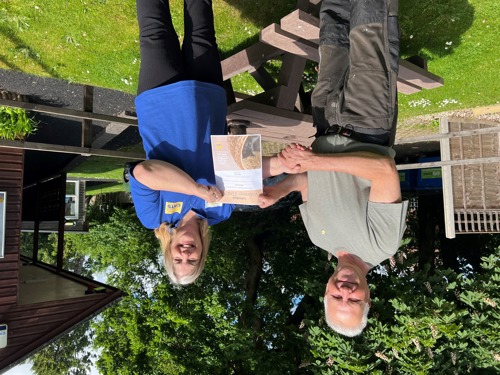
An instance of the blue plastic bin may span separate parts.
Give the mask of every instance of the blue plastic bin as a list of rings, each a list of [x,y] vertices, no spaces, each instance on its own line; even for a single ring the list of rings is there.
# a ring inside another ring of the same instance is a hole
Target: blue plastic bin
[[[442,189],[442,172],[441,167],[436,167],[432,168],[419,169],[417,173],[417,190],[423,190]],[[427,157],[425,158],[419,158],[418,162],[423,163],[435,161],[440,161],[440,157]]]
[[[410,191],[415,190],[416,186],[416,177],[417,171],[415,170],[403,170],[398,172],[399,176],[401,190],[404,191]]]

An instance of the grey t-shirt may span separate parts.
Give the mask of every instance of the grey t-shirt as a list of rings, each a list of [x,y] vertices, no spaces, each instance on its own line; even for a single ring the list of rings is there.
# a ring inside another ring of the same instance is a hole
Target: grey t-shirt
[[[371,266],[378,264],[395,254],[399,247],[406,225],[407,201],[393,204],[369,202],[370,181],[345,173],[317,171],[310,171],[308,175],[308,201],[300,206],[302,217],[310,238],[315,245],[335,255],[341,249],[359,257]],[[372,144],[359,143],[345,137],[333,135],[317,138],[312,147],[315,153],[332,153],[362,151],[367,151],[394,157],[394,151],[390,148]]]

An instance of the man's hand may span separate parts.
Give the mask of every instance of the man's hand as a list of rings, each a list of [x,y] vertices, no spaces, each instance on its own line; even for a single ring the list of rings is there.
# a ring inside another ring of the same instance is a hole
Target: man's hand
[[[222,198],[223,194],[216,186],[211,186],[213,185],[208,186],[201,184],[197,184],[196,189],[196,193],[193,195],[195,195],[209,203],[213,203],[218,201]]]
[[[313,169],[314,163],[314,154],[310,148],[299,144],[290,144],[278,154],[278,159],[285,167],[294,171],[294,173],[302,173],[307,171]]]
[[[294,174],[299,173],[300,166],[289,167],[281,162],[277,155],[272,157],[263,157],[262,162],[262,173],[263,171],[262,178],[264,179],[273,176],[277,176],[283,173],[290,174]]]

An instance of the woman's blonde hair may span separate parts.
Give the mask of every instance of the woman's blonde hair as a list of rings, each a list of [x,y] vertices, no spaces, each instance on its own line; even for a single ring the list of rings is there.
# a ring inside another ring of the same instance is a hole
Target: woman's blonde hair
[[[183,277],[179,277],[175,274],[173,264],[173,259],[171,251],[171,243],[176,234],[176,229],[171,225],[164,222],[159,227],[154,230],[155,235],[159,240],[161,248],[163,252],[164,260],[164,265],[168,276],[172,283],[176,285],[186,285],[195,281],[203,271],[207,255],[210,242],[210,235],[208,227],[208,223],[206,219],[199,219],[200,236],[202,245],[202,249],[199,261],[195,267],[194,271],[189,275]],[[178,225],[182,225],[182,221],[181,223]]]

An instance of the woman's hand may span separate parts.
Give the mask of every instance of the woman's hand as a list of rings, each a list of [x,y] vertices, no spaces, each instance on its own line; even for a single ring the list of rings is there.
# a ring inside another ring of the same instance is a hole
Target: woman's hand
[[[223,194],[216,186],[211,186],[213,185],[208,186],[201,184],[197,184],[196,190],[196,194],[195,195],[209,203],[213,203],[218,201],[222,198]]]
[[[278,160],[287,168],[292,169],[296,173],[302,173],[307,171],[313,169],[314,165],[314,154],[310,148],[299,144],[290,144],[278,154]]]
[[[270,187],[265,186],[263,189],[263,193],[259,195],[258,199],[259,201],[259,207],[262,208],[266,208],[271,206],[277,202],[281,197],[276,189],[274,189]]]

